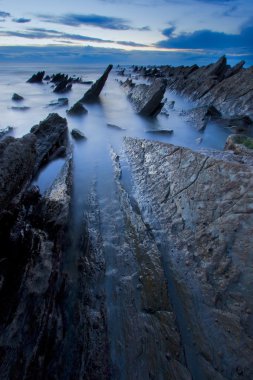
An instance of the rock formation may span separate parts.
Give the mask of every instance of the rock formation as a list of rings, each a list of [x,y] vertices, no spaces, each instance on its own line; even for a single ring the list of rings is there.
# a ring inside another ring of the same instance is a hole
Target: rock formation
[[[161,110],[163,106],[162,100],[166,89],[166,82],[159,80],[155,80],[151,85],[143,84],[139,84],[132,87],[132,82],[128,81],[127,85],[123,84],[124,88],[128,90],[128,97],[130,101],[133,105],[136,112],[141,115],[146,116],[151,116],[155,117]]]
[[[16,93],[15,92],[12,96],[12,100],[15,101],[20,101],[25,99],[20,95]]]
[[[29,83],[42,83],[43,77],[44,79],[45,71],[41,71],[37,73],[32,75],[33,76],[26,81]]]
[[[86,139],[85,135],[78,129],[74,128],[76,129],[72,129],[71,134],[73,137],[74,138],[78,140],[82,139]]]
[[[81,103],[90,102],[97,100],[105,84],[109,74],[113,67],[113,65],[109,65],[103,74],[91,87],[84,95],[80,100]]]
[[[81,102],[76,102],[68,111],[67,109],[67,114],[72,115],[78,115],[76,116],[87,114],[88,112],[86,108],[85,108]]]
[[[36,144],[37,156],[36,160],[35,171],[44,163],[45,163],[53,152],[59,147],[66,144],[67,130],[67,120],[61,117],[55,113],[50,113],[48,117],[37,125],[32,127],[31,131],[36,137]]]
[[[252,198],[253,176],[252,166],[221,160],[200,154],[187,149],[157,142],[127,138],[125,142],[127,156],[131,165],[136,189],[136,198],[144,221],[149,227],[160,249],[168,282],[173,284],[171,291],[175,298],[174,304],[185,353],[186,361],[193,377],[203,379],[250,379],[253,375],[253,341],[252,322],[253,302],[250,282],[252,278],[251,251],[253,244],[253,229]]]

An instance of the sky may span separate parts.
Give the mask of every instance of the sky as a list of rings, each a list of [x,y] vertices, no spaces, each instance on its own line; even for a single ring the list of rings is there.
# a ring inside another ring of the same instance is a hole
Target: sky
[[[233,64],[243,59],[248,66],[253,64],[253,0],[247,0],[93,0],[45,0],[38,2],[31,0],[0,0],[0,61],[23,62],[27,61],[70,62],[105,62],[147,64],[178,64],[207,63],[215,60],[220,56],[226,53],[229,63]]]

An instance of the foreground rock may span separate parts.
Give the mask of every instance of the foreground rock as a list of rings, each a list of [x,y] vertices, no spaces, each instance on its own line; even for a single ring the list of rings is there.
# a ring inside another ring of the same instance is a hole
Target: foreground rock
[[[15,92],[12,96],[12,100],[15,101],[21,101],[25,99],[20,95],[16,93]]]
[[[56,149],[62,146],[66,146],[67,140],[67,120],[61,117],[55,113],[50,113],[48,117],[37,125],[32,127],[31,131],[36,137],[36,145],[37,155],[35,167],[36,172],[40,166],[48,160],[51,154],[53,154]]]
[[[84,103],[87,102],[92,102],[96,100],[99,96],[105,84],[109,74],[113,67],[113,65],[109,65],[103,74],[91,87],[84,95],[79,101]]]
[[[253,334],[252,327],[253,299],[250,284],[253,280],[251,249],[253,245],[253,206],[252,202],[253,170],[248,165],[218,160],[187,149],[161,143],[127,138],[125,142],[125,147],[133,172],[134,183],[137,188],[136,197],[143,220],[148,225],[160,249],[168,282],[172,284],[170,295],[174,298],[174,305],[187,363],[194,379],[249,379],[253,377]]]
[[[155,117],[161,110],[163,106],[162,100],[166,89],[166,82],[159,80],[155,80],[151,85],[143,84],[135,85],[133,88],[129,81],[129,86],[128,97],[134,107],[136,112],[141,115],[146,116],[151,116]]]
[[[0,377],[6,379],[18,378],[23,379],[59,378],[55,359],[59,353],[65,330],[63,299],[67,282],[67,278],[61,268],[63,243],[69,212],[71,185],[71,157],[69,157],[61,173],[44,197],[40,196],[37,188],[32,188],[24,194],[16,222],[12,225],[5,241],[1,240],[1,260],[4,256],[4,262],[1,266],[2,289],[0,291],[1,316],[0,321],[0,348],[1,352]]]
[[[26,81],[29,83],[42,83],[45,73],[45,71],[41,71],[37,73],[32,75],[33,76]]]
[[[29,134],[20,139],[16,139],[13,137],[7,137],[2,141],[0,143],[0,179],[1,177],[0,186],[0,212],[8,208],[9,204],[18,194],[22,193],[23,188],[30,182],[34,171],[34,167],[36,160],[36,138],[33,134]]]

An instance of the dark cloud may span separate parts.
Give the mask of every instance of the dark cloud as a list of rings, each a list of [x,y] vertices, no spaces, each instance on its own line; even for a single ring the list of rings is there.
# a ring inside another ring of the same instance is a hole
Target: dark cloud
[[[157,47],[168,48],[191,49],[211,49],[215,50],[230,49],[234,49],[238,52],[239,50],[253,52],[253,24],[244,26],[239,34],[230,34],[208,30],[201,30],[190,33],[185,33],[175,36],[170,34],[166,28],[163,32],[164,36],[168,38],[161,41],[156,44]]]
[[[11,20],[17,23],[28,23],[32,20],[31,19],[25,18],[15,18]]]
[[[171,26],[171,27],[164,29],[162,33],[163,33],[163,35],[167,37],[171,37],[173,33],[174,33],[176,28],[174,27],[176,26]]]
[[[72,26],[76,26],[87,25],[98,27],[106,29],[121,30],[128,30],[132,28],[128,25],[128,21],[122,18],[118,18],[112,17],[102,16],[94,14],[89,15],[67,14],[62,16],[40,15],[37,16],[43,21],[60,24]]]

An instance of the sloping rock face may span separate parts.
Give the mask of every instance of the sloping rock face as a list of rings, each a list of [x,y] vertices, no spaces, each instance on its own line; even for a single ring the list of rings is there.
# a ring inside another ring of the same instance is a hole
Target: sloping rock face
[[[253,68],[244,69],[243,66],[245,62],[241,61],[233,67],[227,65],[226,57],[222,56],[216,63],[206,66],[200,67],[196,66],[186,67],[182,66],[178,67],[160,67],[160,75],[168,80],[168,88],[188,97],[200,105],[214,105],[220,113],[226,117],[232,117],[236,115],[249,115],[252,119],[253,113]]]
[[[109,74],[113,67],[113,65],[109,65],[103,74],[91,87],[84,95],[79,101],[84,103],[87,102],[92,102],[96,100],[99,96],[105,84]]]
[[[32,127],[31,131],[36,137],[36,144],[37,156],[35,168],[35,172],[44,162],[46,162],[52,153],[58,148],[66,145],[67,131],[67,120],[61,117],[56,113],[50,113],[48,117],[37,125]]]
[[[0,350],[1,354],[0,369],[0,378],[5,379],[39,379],[60,378],[59,366],[57,370],[51,356],[58,357],[65,329],[64,315],[62,301],[67,280],[61,269],[62,250],[65,230],[69,212],[71,185],[71,157],[70,155],[59,176],[43,198],[39,197],[35,189],[28,191],[23,198],[23,206],[19,212],[17,220],[11,229],[8,242],[2,247],[1,256],[5,257],[4,262],[1,266],[1,276],[0,299],[1,310],[0,323]]]
[[[32,178],[34,167],[36,160],[36,138],[33,134],[29,134],[19,139],[11,137],[7,137],[2,141],[0,143],[0,163],[1,161],[0,170],[0,212],[4,209],[8,207],[9,203],[22,189]]]
[[[132,88],[130,85],[129,89],[128,96],[135,109],[138,114],[145,116],[156,116],[161,110],[163,106],[162,100],[166,89],[166,82],[159,80],[155,80],[151,85],[143,84],[136,85]]]
[[[125,138],[125,149],[132,169],[136,190],[135,194],[144,223],[149,226],[161,253],[168,282],[173,283],[172,292],[175,297],[174,306],[185,352],[186,361],[193,377],[197,379],[251,379],[253,375],[253,332],[252,328],[253,304],[252,286],[253,276],[251,248],[253,244],[253,169],[247,165],[218,160],[184,148],[150,141]],[[189,349],[191,342],[195,348],[195,357],[191,356],[194,350]]]

